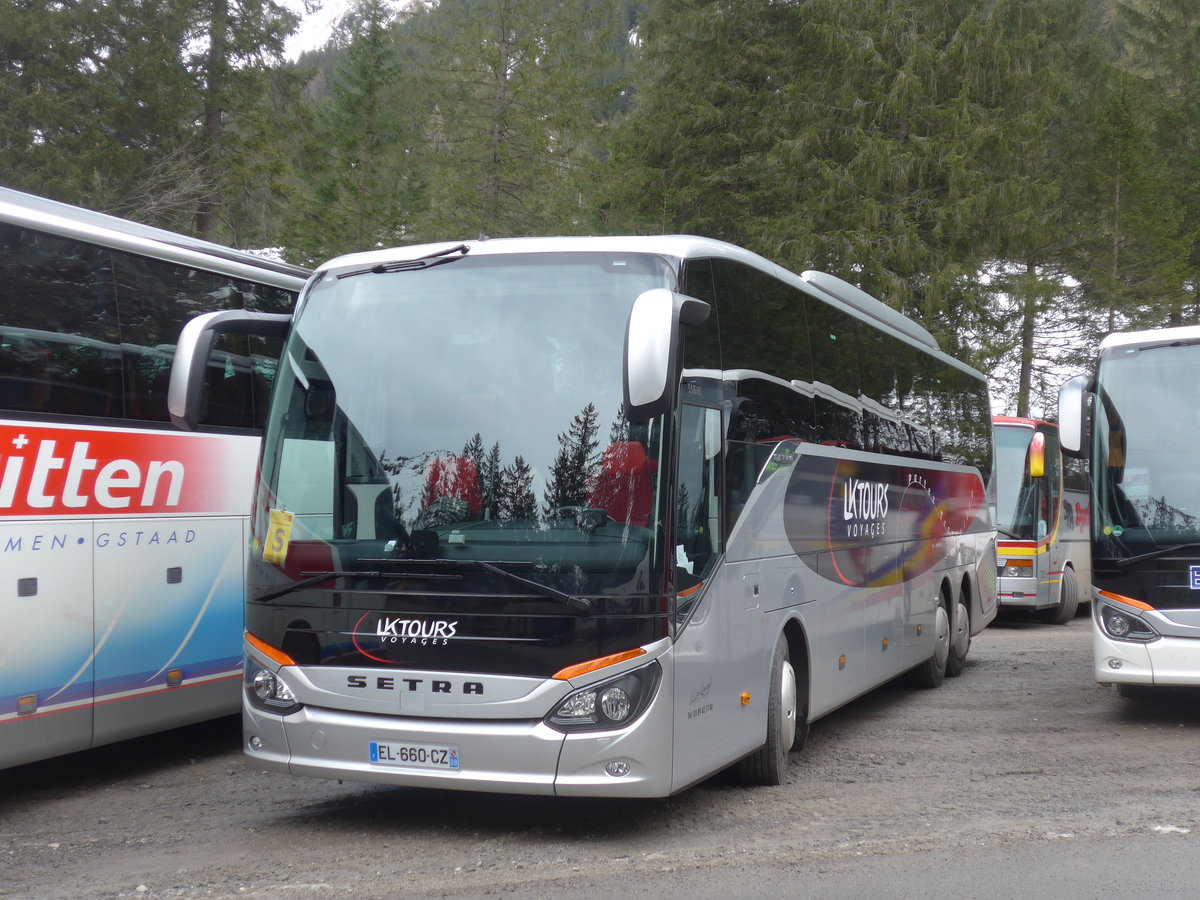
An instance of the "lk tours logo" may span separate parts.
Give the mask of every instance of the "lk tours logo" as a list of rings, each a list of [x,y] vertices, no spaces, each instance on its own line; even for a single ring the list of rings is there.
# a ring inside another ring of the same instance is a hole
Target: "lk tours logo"
[[[886,532],[886,518],[889,510],[888,487],[887,483],[847,477],[843,483],[842,498],[843,523],[845,527],[845,537],[857,539],[882,537]]]

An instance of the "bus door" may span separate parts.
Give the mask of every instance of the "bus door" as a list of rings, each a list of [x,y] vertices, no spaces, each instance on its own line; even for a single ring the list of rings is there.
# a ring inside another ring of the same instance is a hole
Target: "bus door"
[[[759,617],[760,585],[757,564],[721,565],[723,545],[719,513],[723,474],[722,421],[720,408],[686,404],[682,408],[678,454],[673,557],[678,588],[677,626],[682,628],[674,648],[674,687],[675,731],[673,745],[673,789],[678,789],[742,756],[760,742],[763,729],[747,727],[747,714],[738,697],[754,683],[756,674],[751,659],[757,640],[755,625]]]
[[[213,716],[229,710],[237,695],[237,681],[230,673],[240,669],[240,656],[230,656],[238,647],[228,636],[241,633],[245,556],[244,522],[239,517],[208,517],[112,520],[96,522],[95,585],[95,678],[98,701],[95,716],[95,740],[100,743],[143,733],[146,715],[152,715],[165,727],[202,718],[196,711],[211,703]],[[182,704],[175,693],[186,688],[188,701]]]
[[[1062,460],[1057,428],[1041,431],[1045,435],[1043,475],[1040,491],[1042,497],[1039,515],[1044,515],[1044,525],[1038,520],[1039,538],[1048,541],[1048,553],[1044,554],[1038,569],[1039,581],[1039,596],[1057,601],[1060,596],[1063,569],[1065,565],[1068,546],[1062,531]]]
[[[0,547],[11,579],[0,591],[1,618],[5,624],[0,636],[0,766],[12,765],[87,748],[91,744],[93,683],[92,531],[89,521],[33,521],[0,525]]]

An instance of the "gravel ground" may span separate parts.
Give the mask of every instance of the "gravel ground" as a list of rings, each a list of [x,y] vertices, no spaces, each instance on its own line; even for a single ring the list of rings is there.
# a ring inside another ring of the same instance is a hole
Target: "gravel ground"
[[[239,724],[234,718],[0,773],[0,896],[23,898],[287,898],[691,896],[684,884],[754,883],[755,873],[794,873],[799,878],[851,871],[867,857],[926,858],[937,867],[981,853],[1118,839],[1200,831],[1200,693],[1187,690],[1129,701],[1091,680],[1089,623],[1085,615],[1062,627],[1002,619],[976,638],[963,676],[929,692],[889,684],[815,724],[783,787],[747,789],[720,775],[675,798],[655,801],[582,801],[425,791],[291,778],[251,770],[239,753]]]

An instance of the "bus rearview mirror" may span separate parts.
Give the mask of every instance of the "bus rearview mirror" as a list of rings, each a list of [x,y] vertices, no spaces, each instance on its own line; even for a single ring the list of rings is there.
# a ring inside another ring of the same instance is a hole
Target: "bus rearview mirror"
[[[706,320],[712,308],[707,303],[666,289],[653,289],[643,292],[636,299],[628,317],[624,348],[624,402],[626,419],[631,422],[644,422],[670,410],[675,388],[675,376],[679,368],[680,324],[700,324]]]
[[[188,321],[182,329],[173,359],[168,394],[168,410],[172,421],[178,428],[189,431],[195,430],[199,422],[201,412],[206,369],[217,337],[223,334],[240,334],[285,338],[292,319],[290,314],[273,314],[237,309],[203,314]]]
[[[1030,443],[1027,457],[1029,478],[1042,478],[1045,474],[1045,464],[1046,442],[1044,433],[1038,432],[1033,435]]]
[[[1058,419],[1061,450],[1065,455],[1078,458],[1083,454],[1083,438],[1085,430],[1086,400],[1088,377],[1080,375],[1070,379],[1060,387],[1058,402]]]

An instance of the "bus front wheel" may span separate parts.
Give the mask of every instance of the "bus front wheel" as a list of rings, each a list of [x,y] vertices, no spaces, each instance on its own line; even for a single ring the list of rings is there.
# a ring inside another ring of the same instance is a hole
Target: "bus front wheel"
[[[787,638],[781,634],[778,640],[771,669],[766,740],[764,745],[738,764],[738,775],[743,783],[757,785],[780,785],[786,774],[788,757],[794,746],[801,742],[807,730],[807,699],[803,712],[800,707],[800,688],[791,662]],[[805,721],[800,723],[801,715]]]
[[[950,653],[951,629],[948,611],[949,601],[944,594],[935,611],[933,654],[928,660],[907,673],[907,682],[914,687],[931,689],[941,687],[946,674]]]

